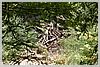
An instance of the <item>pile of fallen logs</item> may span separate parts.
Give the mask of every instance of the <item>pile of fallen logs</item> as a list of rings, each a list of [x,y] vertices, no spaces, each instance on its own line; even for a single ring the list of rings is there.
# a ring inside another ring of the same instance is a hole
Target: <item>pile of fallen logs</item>
[[[46,47],[48,50],[49,51],[53,51],[51,52],[55,51],[56,48],[56,50],[59,49],[60,45],[59,46],[58,40],[63,37],[64,33],[62,28],[60,31],[59,27],[60,29],[60,25],[56,23],[55,25],[54,21],[53,21],[49,23],[49,25],[48,23],[45,31],[40,37],[39,42],[40,42],[42,46]]]
[[[53,56],[56,55],[54,56],[59,55],[57,54],[61,51],[59,50],[63,48],[61,46],[58,42],[58,41],[61,37],[62,39],[64,35],[64,32],[62,26],[60,26],[60,24],[56,22],[53,20],[49,23],[44,24],[44,26],[45,30],[43,31],[42,32],[38,38],[39,38],[39,40],[37,44],[40,48],[33,48],[33,50],[29,48],[28,48],[23,52],[21,53],[24,53],[20,55],[20,58],[22,58],[20,62],[20,65],[35,65],[48,64],[52,64],[52,60],[54,60],[54,57]],[[65,19],[61,14],[60,16],[56,16],[56,18],[61,20],[65,20]],[[40,51],[42,50],[46,49],[47,49],[47,54],[46,51],[39,52],[39,49]],[[42,48],[44,48],[44,49],[40,49]],[[42,53],[46,52],[45,53],[45,54]],[[50,55],[54,55],[52,56]]]

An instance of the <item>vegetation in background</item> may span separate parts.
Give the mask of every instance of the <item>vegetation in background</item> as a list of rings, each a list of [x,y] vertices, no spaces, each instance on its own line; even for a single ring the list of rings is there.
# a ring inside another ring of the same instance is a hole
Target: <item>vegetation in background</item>
[[[61,53],[56,59],[52,61],[52,63],[57,64],[65,64],[72,65],[76,64],[81,65],[87,64],[85,65],[91,65],[98,64],[98,52],[97,54],[98,48],[98,3],[94,2],[58,2],[60,3],[54,2],[46,2],[48,3],[40,2],[33,3],[31,2],[3,2],[2,5],[2,47],[3,45],[2,59],[4,64],[9,64],[13,61],[16,62],[21,60],[20,56],[22,51],[23,52],[28,49],[26,48],[35,49],[39,47],[39,46],[36,45],[39,39],[38,36],[40,34],[35,31],[42,32],[40,31],[35,28],[44,26],[42,24],[50,22],[53,20],[54,20],[58,23],[63,26],[65,33],[65,37],[59,40],[59,44],[64,47],[64,52]],[[56,20],[55,16],[60,16],[58,15],[62,15],[67,19],[64,21]],[[42,30],[44,30],[43,28]]]

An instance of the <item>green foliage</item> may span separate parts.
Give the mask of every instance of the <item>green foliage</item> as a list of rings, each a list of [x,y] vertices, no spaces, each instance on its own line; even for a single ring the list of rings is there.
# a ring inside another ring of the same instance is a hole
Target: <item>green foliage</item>
[[[21,55],[20,54],[26,47],[30,47],[31,48],[36,47],[35,43],[38,41],[37,37],[37,33],[33,32],[35,31],[31,29],[27,29],[25,25],[25,23],[26,23],[28,22],[22,23],[23,20],[21,18],[17,17],[16,16],[15,14],[13,17],[9,18],[9,22],[10,20],[9,24],[3,26],[2,29],[3,27],[3,33],[4,31],[3,36],[3,43],[2,41],[3,45],[3,59],[4,63],[10,63],[12,61],[18,60],[19,56],[17,55]]]
[[[80,35],[78,40],[76,36],[78,32],[76,30],[76,34],[70,34],[72,35],[67,38],[63,39],[60,40],[60,42],[64,47],[65,50],[64,53],[66,56],[67,61],[66,59],[68,65],[69,64],[91,64],[89,65],[97,64],[98,61],[96,60],[98,59],[97,50],[98,42],[97,35],[96,34],[98,34],[94,31],[91,32],[91,31],[88,32],[83,34],[82,32],[81,35]],[[94,34],[97,36],[93,36]],[[93,32],[94,32],[96,33],[92,33]],[[93,29],[94,29],[93,27],[92,31]],[[89,39],[88,37],[89,35]]]
[[[41,23],[45,23],[49,22],[53,20],[56,20],[55,16],[62,15],[67,19],[64,21],[57,21],[58,23],[64,27],[66,33],[65,34],[65,38],[61,39],[60,42],[61,45],[64,46],[64,55],[62,51],[62,55],[59,59],[54,61],[57,64],[97,64],[98,55],[97,55],[98,48],[97,50],[98,44],[98,38],[97,40],[98,34],[98,25],[97,27],[98,21],[98,3],[86,2],[61,2],[63,3],[57,2],[37,2],[31,3],[33,2],[26,2],[28,3],[22,2],[15,2],[17,3],[11,2],[3,2],[2,5],[2,44],[3,48],[2,57],[3,62],[8,64],[12,61],[15,61],[19,59],[19,56],[22,50],[23,52],[26,47],[33,48],[37,47],[36,44],[38,40],[37,36],[38,36],[39,32],[38,34],[34,29],[34,27],[42,27]],[[63,62],[59,62],[60,59]],[[63,55],[63,58],[60,58],[62,57]]]

